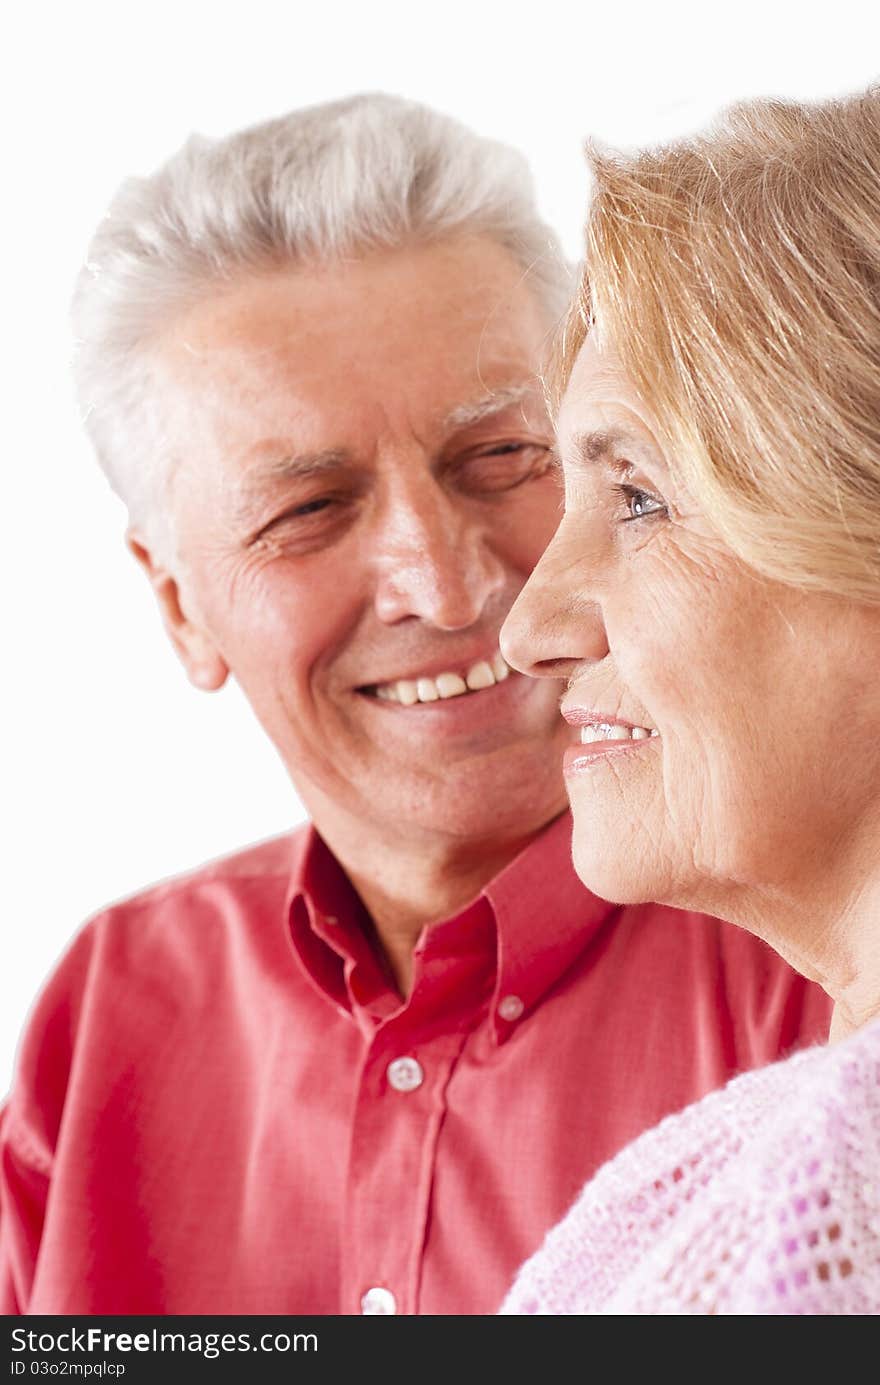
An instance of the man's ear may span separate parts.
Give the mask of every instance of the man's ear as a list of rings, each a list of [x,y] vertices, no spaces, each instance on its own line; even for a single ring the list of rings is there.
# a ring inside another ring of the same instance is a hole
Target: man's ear
[[[127,546],[147,576],[157,601],[164,626],[178,656],[183,664],[191,683],[198,688],[210,691],[219,689],[226,681],[230,670],[211,639],[198,622],[190,618],[185,609],[177,579],[155,555],[144,535],[134,528],[129,528],[126,533]]]

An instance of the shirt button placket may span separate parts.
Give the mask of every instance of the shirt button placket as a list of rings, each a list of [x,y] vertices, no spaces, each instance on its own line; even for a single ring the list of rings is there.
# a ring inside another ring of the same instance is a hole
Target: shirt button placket
[[[349,1167],[349,1186],[357,1190],[357,1199],[349,1211],[348,1262],[343,1271],[343,1299],[352,1306],[347,1309],[365,1315],[401,1316],[417,1310],[417,1293],[412,1272],[412,1237],[422,1244],[427,1210],[422,1174],[425,1146],[433,1131],[432,1105],[419,1099],[430,1087],[427,1071],[408,1048],[408,1038],[398,1034],[396,1043],[385,1032],[377,1036],[374,1067],[368,1060],[358,1102]]]
[[[404,1094],[417,1090],[424,1082],[424,1071],[419,1061],[409,1055],[390,1060],[386,1068],[386,1075],[390,1088]],[[361,1315],[396,1315],[398,1310],[395,1296],[391,1290],[382,1286],[374,1286],[364,1292],[361,1298]]]

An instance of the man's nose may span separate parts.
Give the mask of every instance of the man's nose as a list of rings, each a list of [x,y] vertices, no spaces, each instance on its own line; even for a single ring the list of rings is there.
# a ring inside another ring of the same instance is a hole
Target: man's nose
[[[609,653],[601,605],[597,590],[595,555],[591,556],[567,533],[564,520],[524,587],[502,626],[500,644],[505,659],[513,668],[534,677],[570,678],[579,665],[600,661]]]
[[[380,532],[376,537],[375,561],[378,572],[375,601],[378,618],[390,625],[413,615],[443,630],[461,630],[476,623],[493,597],[503,590],[508,581],[504,562],[493,546],[492,535],[483,517],[470,512],[466,498],[446,495],[436,483],[430,482],[388,505]]]

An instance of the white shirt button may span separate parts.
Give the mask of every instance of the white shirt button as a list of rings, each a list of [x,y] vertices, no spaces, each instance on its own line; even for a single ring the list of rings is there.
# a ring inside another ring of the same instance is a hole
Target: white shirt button
[[[512,994],[504,997],[500,1000],[498,1007],[498,1013],[502,1019],[509,1022],[513,1022],[519,1019],[523,1013],[524,1009],[524,1004],[520,997]]]
[[[361,1309],[362,1315],[394,1315],[397,1311],[396,1301],[392,1292],[385,1287],[373,1287],[364,1293],[361,1299]]]
[[[402,1092],[409,1092],[418,1088],[424,1080],[424,1072],[420,1064],[416,1059],[409,1057],[403,1057],[394,1060],[387,1066],[387,1075],[390,1085],[396,1090]]]

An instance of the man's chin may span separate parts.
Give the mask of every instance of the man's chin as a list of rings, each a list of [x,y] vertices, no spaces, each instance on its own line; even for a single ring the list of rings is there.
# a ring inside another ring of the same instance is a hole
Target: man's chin
[[[474,792],[474,779],[472,775],[466,792],[452,795],[445,793],[430,797],[416,797],[405,806],[404,815],[410,832],[419,832],[461,842],[504,840],[525,841],[539,832],[568,808],[567,799],[561,788],[555,791],[549,786],[542,792],[540,786],[534,784],[531,792],[509,792],[487,784],[478,794]]]
[[[477,753],[467,753],[459,746],[426,756],[424,741],[409,759],[400,756],[398,746],[381,758],[372,744],[365,755],[362,747],[353,747],[331,767],[320,765],[317,773],[305,774],[303,765],[288,765],[289,775],[308,813],[325,836],[355,833],[395,848],[427,849],[444,841],[527,840],[569,807],[561,772],[561,751],[553,739],[550,744],[506,743],[498,748],[480,745]]]

